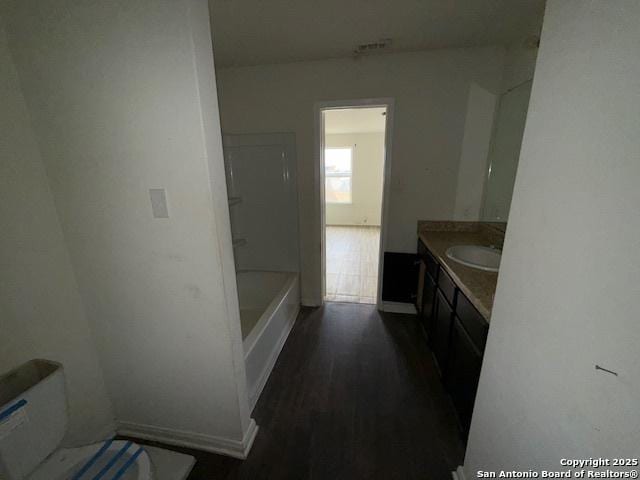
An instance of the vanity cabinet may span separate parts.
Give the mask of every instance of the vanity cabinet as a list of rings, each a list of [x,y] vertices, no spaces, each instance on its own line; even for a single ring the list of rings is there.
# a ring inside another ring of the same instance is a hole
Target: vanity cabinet
[[[416,305],[419,320],[424,334],[427,338],[431,327],[436,297],[436,284],[438,276],[439,264],[433,256],[426,248],[422,242],[419,242],[418,248],[419,264],[418,292]]]
[[[482,354],[476,347],[460,322],[459,318],[455,317],[452,325],[450,351],[446,382],[446,386],[457,411],[462,430],[466,435],[469,430],[482,362]]]
[[[431,328],[428,331],[428,335],[429,345],[432,351],[442,378],[446,378],[449,355],[451,335],[451,328],[453,317],[453,309],[439,288],[435,295],[435,300],[431,324]]]
[[[420,316],[420,320],[423,330],[423,332],[428,339],[428,335],[433,317],[434,308],[436,299],[436,284],[434,279],[432,279],[430,275],[426,274],[423,278],[423,290],[421,302]]]
[[[484,318],[475,308],[471,303],[463,294],[459,294],[456,303],[456,314],[464,329],[470,337],[470,339],[479,351],[484,351],[485,346],[488,333],[489,326],[487,322]]]
[[[420,269],[418,306],[419,318],[429,346],[445,387],[449,394],[458,416],[463,437],[466,439],[469,430],[488,330],[488,323],[472,304],[421,240],[418,243],[418,255],[420,259]]]

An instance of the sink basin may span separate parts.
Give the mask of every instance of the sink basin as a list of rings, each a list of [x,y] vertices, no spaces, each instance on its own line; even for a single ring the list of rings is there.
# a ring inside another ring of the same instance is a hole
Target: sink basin
[[[498,272],[501,258],[501,251],[497,249],[493,248],[475,245],[459,245],[451,247],[446,250],[446,256],[454,261],[467,266],[485,271],[494,272]]]

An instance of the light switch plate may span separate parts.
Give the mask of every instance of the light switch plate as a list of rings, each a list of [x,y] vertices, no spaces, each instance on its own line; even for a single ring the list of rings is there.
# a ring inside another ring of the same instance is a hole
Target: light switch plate
[[[153,217],[156,218],[169,218],[169,215],[165,189],[157,189],[153,188],[149,189],[149,193],[151,202]]]

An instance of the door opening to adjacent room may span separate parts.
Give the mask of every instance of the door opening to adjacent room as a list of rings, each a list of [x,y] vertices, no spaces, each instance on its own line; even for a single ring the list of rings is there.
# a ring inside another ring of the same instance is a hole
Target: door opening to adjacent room
[[[384,209],[385,165],[389,104],[373,105],[357,105],[333,106],[320,109],[320,159],[321,189],[324,193],[321,199],[323,254],[323,283],[324,301],[379,304],[379,281]]]

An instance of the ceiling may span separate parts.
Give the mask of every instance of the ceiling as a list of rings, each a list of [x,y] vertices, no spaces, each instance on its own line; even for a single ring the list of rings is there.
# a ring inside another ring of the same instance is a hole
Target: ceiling
[[[351,56],[357,45],[392,38],[392,44],[385,52],[411,51],[438,48],[505,44],[518,39],[531,24],[541,23],[545,0],[262,0],[209,0],[216,62],[220,66],[237,66],[287,62]]]
[[[328,110],[324,112],[325,124],[325,134],[367,133],[378,132],[385,132],[385,116],[382,114],[386,111],[386,107],[375,107],[373,108],[356,108],[346,109]]]

